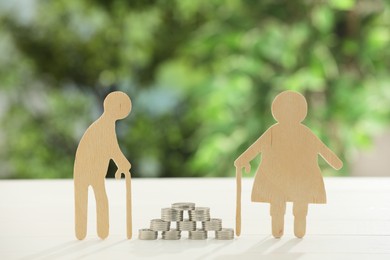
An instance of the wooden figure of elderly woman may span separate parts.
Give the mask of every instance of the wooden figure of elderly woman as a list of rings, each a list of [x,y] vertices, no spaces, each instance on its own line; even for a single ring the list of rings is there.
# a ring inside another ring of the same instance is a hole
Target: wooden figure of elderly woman
[[[309,128],[302,124],[307,114],[307,102],[301,94],[291,91],[286,91],[279,94],[272,103],[272,114],[277,123],[272,126],[242,154],[238,157],[234,163],[237,175],[237,199],[236,234],[240,236],[241,228],[241,172],[244,167],[248,174],[250,170],[250,161],[260,154],[263,156],[255,177],[251,198],[252,202],[265,202],[270,203],[270,214],[272,218],[272,233],[275,238],[280,238],[284,232],[284,216],[287,202],[293,202],[294,232],[296,237],[301,238],[306,234],[306,219],[309,203],[315,203],[322,204],[326,203],[326,194],[322,175],[318,163],[318,155],[322,156],[329,165],[338,170],[342,167],[343,163]]]

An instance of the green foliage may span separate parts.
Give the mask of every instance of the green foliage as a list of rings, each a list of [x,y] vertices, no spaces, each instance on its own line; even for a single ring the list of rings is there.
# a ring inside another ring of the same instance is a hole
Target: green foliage
[[[128,119],[118,122],[118,136],[122,149],[132,163],[132,175],[140,177],[209,176],[230,176],[234,174],[233,161],[274,122],[270,110],[272,100],[281,90],[290,89],[302,92],[309,101],[309,115],[305,122],[319,137],[348,162],[356,148],[369,146],[371,137],[389,123],[390,79],[388,72],[390,60],[390,6],[385,1],[224,1],[216,0],[182,1],[119,1],[58,0],[54,1],[37,1],[29,16],[23,17],[16,11],[0,11],[0,109],[1,177],[20,178],[42,178],[71,177],[74,156],[78,141],[89,124],[100,115],[105,94],[113,90],[124,90],[133,99],[133,111]],[[348,164],[341,174],[348,174]]]

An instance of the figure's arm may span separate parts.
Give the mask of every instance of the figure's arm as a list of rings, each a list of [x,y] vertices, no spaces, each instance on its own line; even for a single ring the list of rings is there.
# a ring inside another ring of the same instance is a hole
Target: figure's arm
[[[245,168],[245,172],[249,173],[251,169],[250,163],[257,155],[261,153],[266,145],[270,145],[271,143],[272,133],[272,129],[270,128],[259,138],[243,153],[236,159],[234,163],[235,167],[241,169],[241,168]]]
[[[112,143],[112,158],[118,168],[116,175],[117,179],[119,177],[120,179],[120,174],[123,173],[126,175],[129,172],[131,168],[131,164],[130,163],[124,155],[121,150],[117,141],[116,136],[115,137]]]
[[[316,137],[318,139],[319,153],[325,160],[327,163],[335,169],[338,170],[342,168],[343,164],[343,163],[334,152],[329,149],[321,140]]]

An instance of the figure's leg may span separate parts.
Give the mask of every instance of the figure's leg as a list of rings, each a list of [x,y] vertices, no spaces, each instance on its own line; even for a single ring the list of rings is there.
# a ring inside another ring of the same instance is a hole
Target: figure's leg
[[[108,205],[108,201],[105,188],[104,181],[103,181],[93,186],[96,201],[97,213],[97,231],[98,235],[101,239],[105,239],[108,236],[109,232],[109,218]]]
[[[284,201],[274,201],[276,202],[271,202],[270,208],[270,212],[272,219],[272,233],[275,238],[279,238],[283,235],[284,231],[284,218],[286,207],[286,202]]]
[[[300,202],[294,202],[293,204],[294,224],[294,232],[296,237],[301,238],[305,235],[306,231],[306,218],[308,210],[308,203]]]
[[[75,231],[77,239],[82,240],[86,237],[87,229],[87,219],[88,199],[88,185],[86,185],[82,183],[80,183],[80,180],[76,179],[74,180],[75,204]]]

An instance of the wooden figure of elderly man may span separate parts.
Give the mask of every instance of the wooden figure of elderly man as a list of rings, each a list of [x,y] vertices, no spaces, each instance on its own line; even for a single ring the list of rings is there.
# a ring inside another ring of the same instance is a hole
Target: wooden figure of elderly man
[[[74,167],[75,216],[75,227],[76,237],[81,240],[85,238],[87,231],[87,219],[88,189],[90,185],[93,189],[95,196],[97,211],[97,231],[98,235],[101,239],[105,239],[109,233],[109,222],[108,201],[105,188],[105,177],[107,173],[109,162],[112,159],[118,167],[115,177],[120,180],[122,172],[126,176],[127,195],[126,193],[127,220],[127,236],[130,240],[132,234],[131,205],[131,196],[130,171],[131,165],[121,151],[117,141],[115,126],[116,121],[127,117],[131,110],[132,104],[130,98],[123,92],[116,91],[109,94],[104,101],[104,111],[100,118],[95,121],[85,132],[78,146],[76,153]]]

